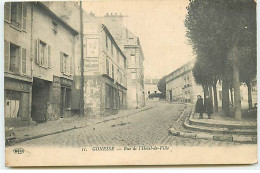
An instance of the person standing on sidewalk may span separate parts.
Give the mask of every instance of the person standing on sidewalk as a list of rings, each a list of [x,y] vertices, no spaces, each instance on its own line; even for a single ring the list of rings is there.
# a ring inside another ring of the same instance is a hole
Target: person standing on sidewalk
[[[197,100],[195,108],[195,112],[200,114],[199,117],[199,119],[202,119],[203,117],[204,107],[203,102],[203,98],[202,100],[201,95],[198,95],[197,98]]]
[[[213,106],[211,98],[210,99],[208,95],[206,95],[205,102],[205,106],[204,104],[205,108],[205,113],[207,113],[208,117],[208,119],[211,119],[211,115],[213,112]]]

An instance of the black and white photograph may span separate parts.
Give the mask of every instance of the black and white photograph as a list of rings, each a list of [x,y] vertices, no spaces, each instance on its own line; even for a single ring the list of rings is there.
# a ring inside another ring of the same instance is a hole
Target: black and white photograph
[[[4,102],[5,158],[7,167],[40,166],[95,166],[126,165],[175,165],[234,164],[257,164],[257,39],[256,0],[93,0],[71,1],[6,1],[1,4],[4,8],[3,24],[4,36],[2,40],[4,49],[1,60],[4,64]]]

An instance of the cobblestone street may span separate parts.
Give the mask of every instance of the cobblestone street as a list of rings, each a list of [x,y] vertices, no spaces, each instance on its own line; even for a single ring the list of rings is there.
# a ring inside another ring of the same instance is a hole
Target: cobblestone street
[[[36,139],[30,140],[15,145],[34,146],[40,145],[43,146],[49,146],[53,145],[63,147],[69,146],[73,147],[94,146],[119,146],[150,145],[187,146],[218,146],[237,145],[237,143],[216,141],[203,139],[196,139],[172,136],[168,133],[168,129],[174,124],[177,129],[182,128],[182,118],[179,117],[184,109],[185,105],[183,104],[171,104],[164,102],[150,102],[154,107],[148,110],[131,115],[130,116],[108,121],[94,125],[57,134],[47,136]]]

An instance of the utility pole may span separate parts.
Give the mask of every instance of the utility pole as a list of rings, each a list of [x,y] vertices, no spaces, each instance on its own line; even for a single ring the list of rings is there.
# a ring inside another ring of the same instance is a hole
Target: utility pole
[[[82,1],[80,1],[80,39],[81,55],[81,64],[80,62],[81,68],[81,78],[80,82],[81,80],[80,91],[80,116],[84,116],[84,61],[83,44],[83,19],[82,10],[83,12],[82,7]]]

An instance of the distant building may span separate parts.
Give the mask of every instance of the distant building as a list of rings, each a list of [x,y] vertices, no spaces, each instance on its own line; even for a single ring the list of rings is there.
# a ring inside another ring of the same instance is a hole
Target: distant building
[[[139,38],[132,33],[126,28],[124,26],[124,18],[126,17],[121,14],[107,14],[103,17],[97,17],[100,22],[105,24],[115,39],[118,45],[123,51],[127,59],[127,104],[128,108],[139,108],[145,106],[144,80],[144,68],[143,66],[144,56],[141,44]]]
[[[148,99],[149,99],[149,95],[152,94],[162,93],[158,90],[158,87],[157,86],[160,80],[161,79],[157,79],[149,78],[147,80],[146,78],[144,83],[145,93],[145,98]]]
[[[194,65],[194,61],[192,61],[185,64],[168,75],[166,79],[166,100],[170,102],[190,102],[195,103],[197,99],[197,95],[201,95],[203,98],[203,88],[195,83],[194,78],[192,73],[192,69]]]

